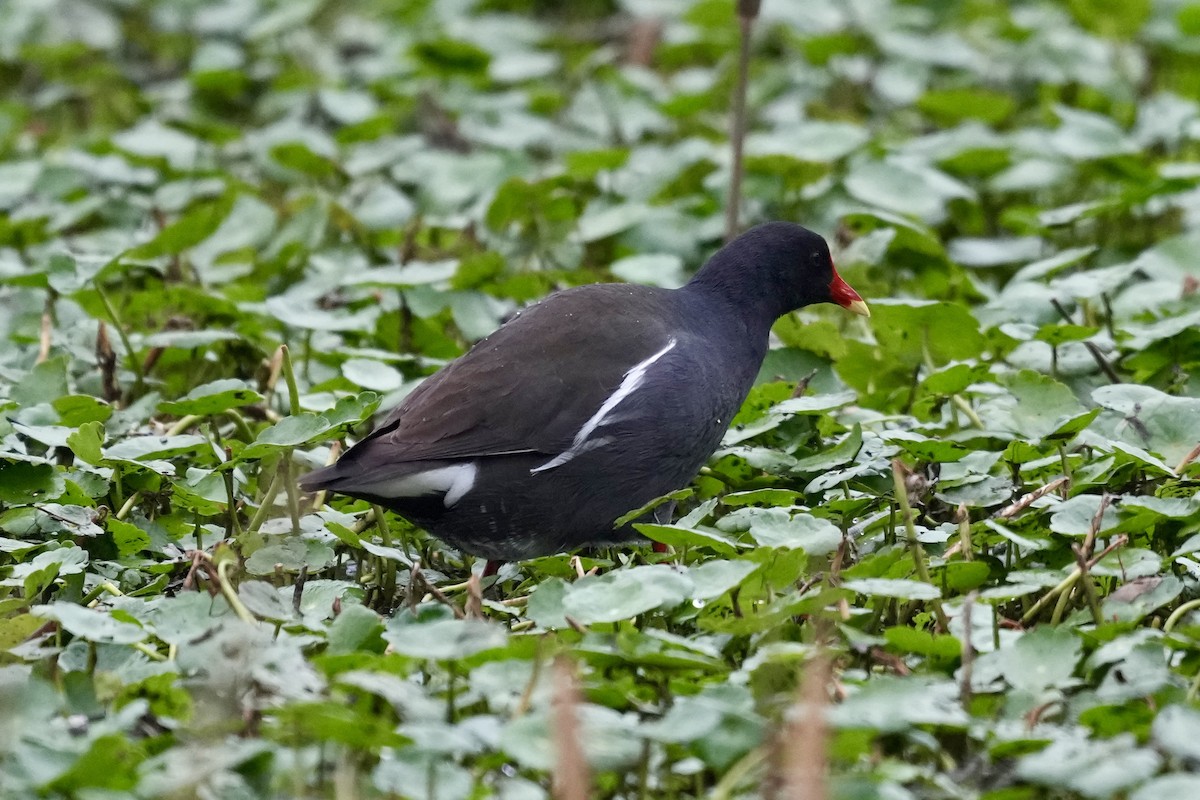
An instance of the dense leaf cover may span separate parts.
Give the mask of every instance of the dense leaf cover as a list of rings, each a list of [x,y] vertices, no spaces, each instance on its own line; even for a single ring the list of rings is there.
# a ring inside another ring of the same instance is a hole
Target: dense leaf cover
[[[641,546],[506,565],[481,595],[467,577],[481,567],[388,514],[381,529],[364,503],[299,495],[295,478],[514,311],[559,286],[614,279],[678,286],[720,242],[730,169],[728,121],[739,37],[731,0],[478,0],[6,0],[0,3],[0,796],[18,798],[547,797],[557,757],[550,662],[565,656],[580,678],[582,740],[597,797],[726,797],[771,794],[804,758],[828,759],[832,798],[1159,798],[1200,796],[1200,463],[1200,6],[1180,0],[764,1],[752,52],[743,218],[797,220],[830,236],[841,272],[872,304],[870,321],[824,306],[780,321],[762,378],[709,467],[681,494],[675,523],[643,527],[672,554]],[[798,677],[828,663],[831,680],[797,704]]]

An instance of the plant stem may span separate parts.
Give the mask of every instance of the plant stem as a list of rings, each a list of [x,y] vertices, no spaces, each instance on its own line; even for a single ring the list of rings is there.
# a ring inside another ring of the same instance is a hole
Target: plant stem
[[[753,23],[759,12],[761,0],[738,0],[737,10],[740,32],[740,43],[737,70],[737,82],[733,98],[731,139],[732,157],[729,193],[726,209],[726,241],[730,241],[737,235],[739,228],[740,205],[744,167],[743,160],[744,141],[746,130],[746,99]]]
[[[1049,602],[1063,592],[1071,588],[1083,573],[1077,565],[1073,571],[1069,574],[1058,584],[1050,590],[1022,615],[1021,622],[1025,624],[1033,620],[1045,607]],[[1088,567],[1091,568],[1110,552],[1128,542],[1128,536],[1122,535],[1116,539],[1098,555],[1088,561]]]
[[[256,512],[252,518],[248,528],[251,533],[257,532],[265,521],[281,487],[281,470],[277,468],[266,492]]]
[[[1195,599],[1181,605],[1170,614],[1163,627],[1164,633],[1170,633],[1176,624],[1188,613],[1200,607],[1200,599]]]
[[[925,559],[925,554],[917,536],[912,510],[909,504],[904,479],[904,471],[899,461],[893,461],[893,473],[896,501],[900,508],[902,518],[906,529],[908,545],[913,558],[916,573],[921,581],[933,585]],[[942,606],[940,599],[933,599],[930,603],[942,631],[949,632],[949,621]]]
[[[115,515],[117,519],[123,520],[129,513],[141,498],[141,493],[138,491],[131,495],[124,503]]]
[[[290,448],[283,453],[283,462],[281,470],[292,526],[292,533],[296,535],[300,534],[300,517],[298,488],[293,477],[291,456],[292,452]]]
[[[767,759],[770,751],[766,745],[760,745],[748,753],[730,767],[713,788],[709,795],[710,800],[728,800],[740,784],[755,770],[762,766]]]
[[[186,415],[178,421],[168,430],[166,435],[171,436],[178,435],[204,418],[198,415]]]
[[[224,559],[217,566],[217,571],[219,587],[228,602],[239,618],[248,623],[252,624],[256,622],[255,618],[240,600],[230,582],[227,573],[227,569],[232,562],[230,559]]]
[[[97,294],[105,308],[126,352],[126,359],[135,376],[137,388],[141,388],[144,382],[141,364],[137,361],[131,342],[121,323],[119,315],[108,297],[98,283],[94,283],[94,288]]]
[[[300,400],[297,383],[290,353],[287,345],[281,345],[280,350],[282,361],[282,369],[288,389],[290,406],[290,414],[294,416],[301,413]]]

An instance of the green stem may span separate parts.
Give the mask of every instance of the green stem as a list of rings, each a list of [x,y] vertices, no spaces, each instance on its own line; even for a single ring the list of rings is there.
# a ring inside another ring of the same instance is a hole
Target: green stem
[[[287,345],[281,345],[280,349],[282,356],[282,369],[289,392],[290,410],[291,415],[295,416],[301,413],[300,398],[295,374],[290,352]]]
[[[139,387],[144,383],[144,377],[141,366],[137,359],[129,338],[122,325],[116,310],[108,297],[99,284],[95,282],[94,287],[97,294],[105,308],[126,352],[126,358],[130,367],[134,374]]]
[[[123,594],[115,585],[108,581],[104,581],[98,584],[81,599],[80,605],[87,606],[97,599],[101,593],[106,592],[115,596],[123,596]]]
[[[1022,623],[1027,623],[1033,620],[1045,607],[1053,599],[1072,588],[1082,574],[1077,566],[1070,574],[1038,600],[1022,617]]]
[[[1181,605],[1170,614],[1163,627],[1164,633],[1170,633],[1176,624],[1188,613],[1200,607],[1200,599],[1195,599]]]
[[[378,569],[381,592],[387,605],[391,606],[394,601],[396,589],[396,566],[385,559],[380,558]],[[387,547],[392,547],[391,533],[384,510],[381,506],[374,504],[372,509],[377,527],[380,533],[382,544]]]
[[[982,430],[986,427],[981,419],[968,402],[958,394],[951,394],[950,399],[952,404],[966,415],[975,428]],[[936,372],[937,368],[929,348],[929,337],[928,328],[923,333],[922,350],[923,361],[927,370],[931,373]]]
[[[205,417],[198,415],[187,415],[182,418],[173,425],[167,432],[168,437],[178,435],[203,419]]]
[[[738,761],[734,763],[713,788],[709,796],[711,800],[728,800],[740,784],[755,770],[762,766],[767,760],[769,753],[769,748],[765,745],[761,745],[749,752]]]
[[[951,400],[968,418],[971,422],[973,426],[980,430],[985,428],[984,423],[969,403],[964,398],[956,394],[951,396]]]
[[[969,516],[966,511],[965,505],[961,505],[960,508],[961,519],[959,521],[959,534],[964,560],[970,561],[974,559],[973,546],[971,535],[971,524]]]
[[[909,504],[901,466],[898,461],[893,461],[893,473],[896,501],[899,506],[907,535],[908,545],[913,558],[916,573],[922,582],[933,585],[925,560],[923,549],[917,536],[912,510]],[[949,632],[949,621],[939,599],[929,601],[941,629],[945,632]]]
[[[256,437],[243,416],[234,409],[228,409],[223,413],[228,416],[233,423],[235,428],[242,439],[248,443],[253,442]]]
[[[115,515],[117,519],[122,520],[126,517],[141,498],[141,492],[139,491],[131,495],[125,502]]]
[[[249,525],[248,530],[254,534],[258,531],[268,516],[281,487],[281,470],[277,468],[266,492],[260,504]]]
[[[253,624],[257,621],[252,613],[245,607],[238,597],[228,578],[227,569],[232,562],[229,558],[220,562],[217,567],[220,589],[222,593],[239,618],[248,623]]]
[[[1085,550],[1090,550],[1095,541],[1089,537],[1089,542],[1083,547],[1076,545],[1072,546],[1076,556],[1082,579],[1081,585],[1095,624],[1099,627],[1103,620],[1100,602],[1093,579],[1088,568],[1088,554]],[[1104,513],[1103,503],[1098,516]]]
[[[1056,625],[1060,623],[1067,609],[1071,597],[1072,591],[1068,590],[1063,590],[1059,595],[1050,619],[1050,625]]]
[[[166,661],[167,657],[163,655],[153,648],[143,642],[137,642],[132,644],[134,648],[153,660],[158,661]]]
[[[238,517],[237,506],[234,488],[233,478],[233,474],[231,470],[225,470],[223,474],[224,485],[226,490],[229,527],[232,537],[236,539],[240,537],[242,533]]]
[[[1068,479],[1068,486],[1073,485],[1074,481],[1067,452],[1063,444],[1059,444],[1058,449],[1063,475]]]
[[[283,463],[281,471],[283,475],[284,488],[287,497],[289,513],[292,524],[292,533],[297,536],[300,532],[300,518],[299,501],[296,483],[293,479],[291,458],[292,452],[290,448],[283,453]]]
[[[1077,565],[1061,582],[1051,589],[1030,608],[1022,617],[1022,623],[1026,624],[1036,617],[1053,598],[1057,597],[1060,593],[1070,589],[1083,574],[1083,570]],[[1094,557],[1087,562],[1089,569],[1118,547],[1124,546],[1128,541],[1128,536],[1123,534],[1110,543],[1100,554]]]

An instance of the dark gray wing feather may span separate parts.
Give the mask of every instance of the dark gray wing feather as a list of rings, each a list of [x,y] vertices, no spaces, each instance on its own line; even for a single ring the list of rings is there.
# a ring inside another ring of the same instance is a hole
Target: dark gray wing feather
[[[669,337],[659,290],[615,284],[587,286],[560,292],[527,309],[421,385],[355,450],[370,442],[371,451],[383,445],[388,460],[394,462],[468,458],[530,452],[556,454],[568,448],[578,430],[619,386],[630,367],[660,349]],[[611,323],[620,310],[621,325]]]

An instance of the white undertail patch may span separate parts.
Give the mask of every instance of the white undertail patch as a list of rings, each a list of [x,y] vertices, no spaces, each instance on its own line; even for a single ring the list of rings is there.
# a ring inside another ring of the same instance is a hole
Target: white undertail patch
[[[442,494],[445,507],[450,508],[463,498],[473,487],[478,474],[478,465],[472,461],[428,470],[411,474],[398,478],[391,478],[357,486],[357,490],[377,497],[394,499],[419,497],[435,494]]]
[[[625,374],[621,383],[613,394],[609,396],[599,408],[584,424],[575,435],[569,448],[545,463],[529,471],[534,474],[563,465],[579,455],[588,451],[604,445],[612,441],[608,436],[589,442],[588,438],[598,427],[614,420],[608,418],[614,409],[644,383],[648,369],[656,362],[677,345],[677,339],[672,337],[662,349],[630,368]]]

